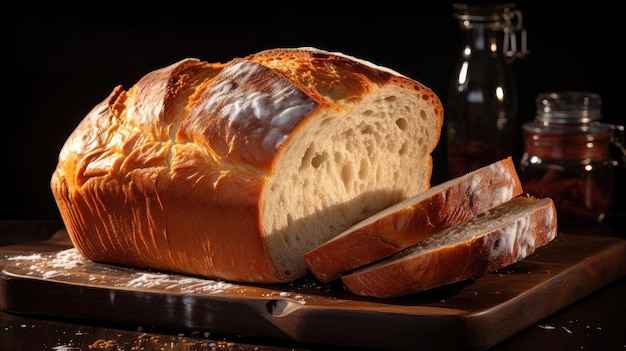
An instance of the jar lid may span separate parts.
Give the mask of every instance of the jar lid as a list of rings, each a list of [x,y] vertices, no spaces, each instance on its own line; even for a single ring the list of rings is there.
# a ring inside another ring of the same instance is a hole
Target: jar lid
[[[562,92],[547,92],[538,94],[536,101],[536,120],[543,122],[548,122],[566,124],[573,124],[588,123],[599,120],[601,116],[602,101],[600,95],[595,93],[574,91],[566,91]]]

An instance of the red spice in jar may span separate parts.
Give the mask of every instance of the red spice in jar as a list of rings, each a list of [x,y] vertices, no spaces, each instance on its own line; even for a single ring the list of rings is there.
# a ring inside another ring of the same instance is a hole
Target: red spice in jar
[[[604,133],[570,135],[543,133],[532,131],[525,131],[525,152],[521,165],[520,178],[524,187],[524,191],[537,197],[550,197],[555,203],[560,222],[601,221],[605,214],[610,208],[612,199],[613,170],[608,160],[610,136]]]
[[[524,182],[524,191],[537,197],[549,197],[554,201],[560,221],[566,222],[595,221],[601,220],[603,216],[609,209],[611,205],[611,195],[602,191],[602,187],[591,180],[587,180],[572,178],[567,178],[554,181],[531,180]]]
[[[520,177],[525,192],[537,197],[548,197],[553,199],[560,222],[580,222],[601,221],[611,207],[614,171],[609,154],[612,141],[612,126],[597,121],[600,117],[600,97],[594,94],[574,92],[541,94],[537,97],[538,115],[535,121],[523,125],[525,152],[520,163]]]

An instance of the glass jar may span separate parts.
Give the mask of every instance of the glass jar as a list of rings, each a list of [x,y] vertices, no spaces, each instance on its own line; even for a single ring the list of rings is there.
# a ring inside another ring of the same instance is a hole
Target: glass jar
[[[536,119],[523,125],[524,151],[520,164],[520,177],[525,192],[538,197],[550,197],[555,203],[560,223],[587,222],[600,222],[611,207],[614,181],[614,168],[621,164],[611,158],[612,147],[616,148],[622,156],[622,161],[626,160],[626,151],[623,146],[624,134],[624,127],[600,122],[602,102],[598,94],[585,92],[568,91],[540,93],[536,99]]]
[[[516,121],[517,109],[517,93],[510,64],[515,58],[527,55],[525,31],[522,26],[521,12],[515,9],[515,4],[478,5],[454,4],[454,16],[458,19],[461,30],[462,40],[460,55],[449,90],[445,111],[448,160],[448,178],[454,178],[509,156],[517,159],[521,152],[517,144],[521,144],[519,126]],[[517,41],[521,37],[521,50],[518,50]]]

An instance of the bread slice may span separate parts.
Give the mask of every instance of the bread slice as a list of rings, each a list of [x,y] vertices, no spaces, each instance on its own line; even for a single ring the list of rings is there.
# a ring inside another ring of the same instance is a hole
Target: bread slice
[[[398,297],[465,280],[477,278],[521,260],[533,253],[537,248],[545,245],[557,236],[557,216],[553,201],[549,198],[538,199],[524,196],[520,196],[476,217],[437,234],[394,255],[341,277],[343,284],[352,292],[358,295],[382,298]]]
[[[377,211],[429,189],[432,170],[432,152],[439,142],[444,113],[440,100],[429,88],[390,69],[340,53],[311,48],[271,49],[219,64],[188,58],[147,74],[127,90],[117,87],[83,119],[64,144],[51,180],[51,189],[74,246],[86,257],[94,261],[182,273],[241,282],[276,283],[292,281],[309,273],[302,255]]]
[[[305,262],[315,277],[324,282],[332,280],[356,268],[388,256],[429,237],[436,233],[469,219],[522,194],[522,187],[512,159],[508,157],[462,176],[437,185],[428,190],[381,211],[349,228],[337,236],[304,254]]]

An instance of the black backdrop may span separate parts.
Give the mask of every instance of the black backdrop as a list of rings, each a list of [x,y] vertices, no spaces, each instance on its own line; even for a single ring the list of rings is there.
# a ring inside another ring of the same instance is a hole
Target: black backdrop
[[[186,57],[194,57],[209,61],[223,61],[272,47],[312,46],[360,57],[391,68],[423,83],[435,91],[445,104],[446,91],[458,53],[459,31],[450,2],[438,2],[425,8],[418,2],[413,5],[385,1],[373,4],[348,5],[313,3],[239,3],[213,5],[209,2],[194,4],[184,2],[159,5],[155,2],[142,9],[111,2],[100,5],[93,3],[88,8],[78,8],[55,3],[55,8],[45,9],[28,4],[1,4],[0,37],[2,41],[1,73],[3,79],[0,151],[1,166],[0,179],[1,219],[55,219],[59,216],[49,188],[49,181],[61,146],[76,125],[93,106],[104,99],[116,85],[130,86],[149,71],[160,68]],[[620,80],[623,73],[621,62],[624,29],[621,14],[615,9],[595,2],[579,7],[523,2],[516,6],[522,11],[531,55],[512,64],[517,81],[520,123],[534,118],[534,98],[539,92],[551,90],[582,90],[602,94],[604,121],[626,124],[622,106],[626,88]],[[443,151],[440,146],[435,152],[434,184],[445,180]],[[624,180],[622,171],[617,180],[615,211],[624,212]]]

